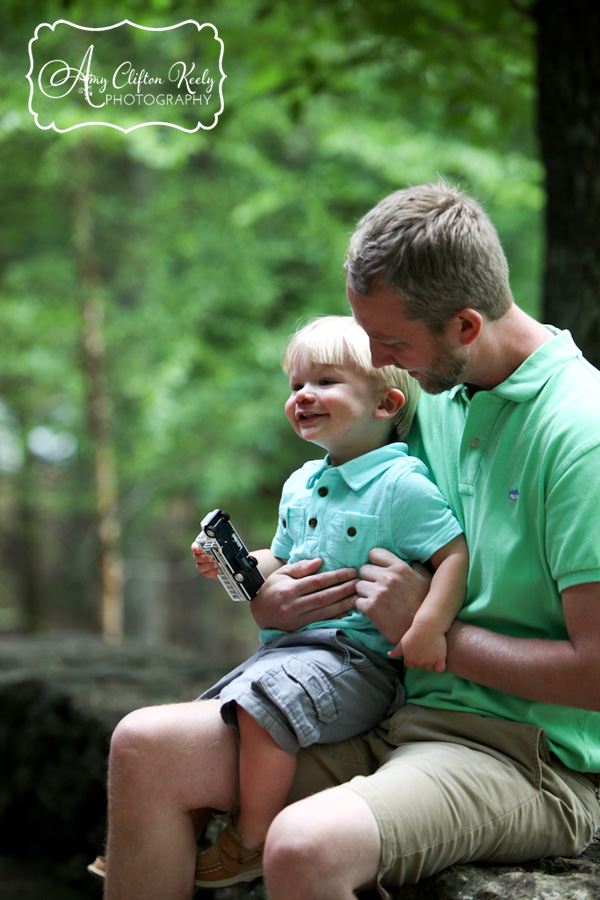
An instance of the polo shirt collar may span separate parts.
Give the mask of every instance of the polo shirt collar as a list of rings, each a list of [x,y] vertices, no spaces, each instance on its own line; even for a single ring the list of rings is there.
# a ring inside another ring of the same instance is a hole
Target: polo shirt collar
[[[383,473],[401,457],[406,457],[409,449],[405,443],[395,442],[362,455],[339,466],[333,467],[328,453],[321,467],[314,472],[307,482],[307,488],[312,489],[321,476],[329,469],[336,472],[346,483],[351,490],[359,490]]]
[[[505,380],[494,388],[486,392],[482,392],[516,402],[522,402],[533,399],[560,367],[574,358],[583,356],[568,330],[561,331],[550,325],[545,326],[553,335],[552,339],[542,345],[521,364],[518,369]],[[450,399],[457,400],[463,399],[469,401],[471,397],[468,388],[464,383],[452,388],[448,393]]]

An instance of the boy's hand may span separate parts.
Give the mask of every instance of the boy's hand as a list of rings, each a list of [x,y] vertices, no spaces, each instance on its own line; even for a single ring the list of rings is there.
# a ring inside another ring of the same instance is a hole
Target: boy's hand
[[[212,557],[205,553],[201,548],[199,544],[194,541],[191,546],[191,548],[194,558],[196,567],[201,574],[208,578],[217,578],[220,572],[220,568]]]
[[[419,668],[440,673],[446,669],[446,637],[444,633],[433,629],[429,623],[422,623],[415,621],[399,643],[389,654],[391,658],[404,656],[404,663],[407,668]]]

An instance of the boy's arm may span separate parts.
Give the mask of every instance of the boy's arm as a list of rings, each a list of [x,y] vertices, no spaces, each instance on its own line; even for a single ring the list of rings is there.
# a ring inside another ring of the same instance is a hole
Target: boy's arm
[[[263,550],[251,551],[249,554],[257,559],[258,567],[265,580],[276,571],[286,564],[288,560],[276,557],[270,549],[261,549]]]
[[[415,615],[411,626],[401,640],[389,654],[392,657],[403,656],[406,667],[417,667],[440,672],[445,670],[446,646],[446,635],[465,599],[468,570],[468,551],[464,536],[459,535],[433,554],[431,561],[435,569],[427,595]]]
[[[288,561],[276,557],[270,549],[262,549],[249,553],[257,559],[258,567],[265,580],[272,574],[284,565]],[[211,578],[217,578],[219,573],[219,568],[213,557],[205,553],[197,542],[193,542],[191,547],[197,569],[206,577]]]

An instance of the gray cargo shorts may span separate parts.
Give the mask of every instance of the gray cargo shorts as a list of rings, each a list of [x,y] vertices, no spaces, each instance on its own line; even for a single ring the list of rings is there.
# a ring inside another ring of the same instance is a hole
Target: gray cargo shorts
[[[254,655],[224,677],[202,695],[200,699],[220,698],[222,717],[227,724],[237,726],[236,703],[245,709],[273,738],[285,751],[294,754],[301,748],[317,743],[334,743],[360,733],[376,725],[403,705],[402,664],[385,658],[365,648],[348,638],[342,629],[326,628],[289,633],[261,646]]]

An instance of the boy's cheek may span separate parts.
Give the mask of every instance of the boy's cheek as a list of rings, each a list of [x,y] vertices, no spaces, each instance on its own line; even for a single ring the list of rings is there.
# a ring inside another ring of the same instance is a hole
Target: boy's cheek
[[[295,430],[297,430],[297,423],[295,415],[295,404],[290,399],[285,405],[285,413],[290,423]]]

